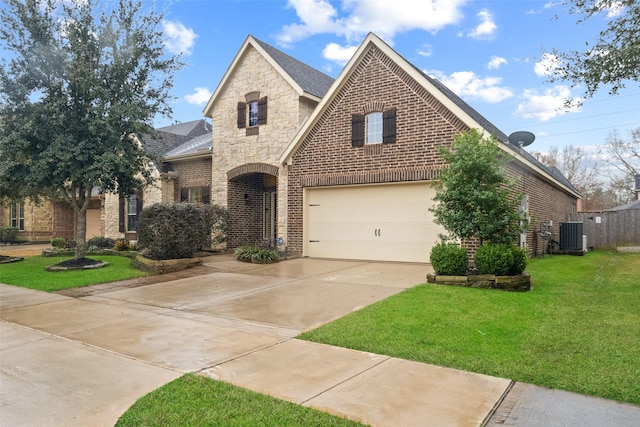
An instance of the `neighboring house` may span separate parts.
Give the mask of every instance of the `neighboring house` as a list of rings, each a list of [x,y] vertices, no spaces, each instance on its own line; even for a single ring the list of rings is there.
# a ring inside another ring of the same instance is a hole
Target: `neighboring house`
[[[228,248],[261,241],[276,242],[290,253],[315,257],[416,262],[428,262],[430,249],[444,230],[434,223],[429,208],[435,193],[431,186],[444,164],[438,153],[440,147],[450,145],[457,134],[474,127],[501,140],[500,147],[514,157],[507,174],[518,179],[518,189],[526,195],[522,202],[522,212],[530,216],[533,225],[521,242],[531,253],[542,250],[536,229],[542,221],[554,220],[554,230],[574,212],[580,195],[565,179],[561,179],[523,150],[508,144],[506,135],[439,82],[420,71],[373,34],[369,34],[355,54],[335,81],[249,35],[204,110],[205,115],[213,119],[212,202],[228,207],[231,219]],[[478,242],[467,242],[472,249]]]
[[[125,198],[112,194],[104,194],[104,236],[112,238],[124,238],[137,241],[136,229],[138,215],[145,205],[163,202],[173,202],[188,201],[208,203],[208,191],[211,181],[211,125],[206,121],[201,119],[156,129],[155,137],[142,137],[141,142],[153,161],[152,175],[155,179],[155,183]],[[181,193],[187,196],[181,198]]]
[[[14,202],[7,206],[0,206],[0,227],[14,227],[19,229],[18,236],[18,241],[41,242],[48,242],[54,237],[61,237],[67,239],[73,239],[75,235],[75,229],[76,219],[72,208],[66,203],[48,200],[44,200],[41,204],[35,204],[27,200],[24,201]],[[99,199],[95,200],[92,199],[91,206],[100,205]]]
[[[212,118],[213,128],[211,202],[227,207],[230,215],[230,230],[227,240],[229,249],[248,243],[266,242],[274,246],[277,236],[286,236],[288,215],[287,210],[287,169],[280,165],[278,158],[305,121],[312,113],[332,83],[332,78],[248,35],[204,109],[205,116]]]

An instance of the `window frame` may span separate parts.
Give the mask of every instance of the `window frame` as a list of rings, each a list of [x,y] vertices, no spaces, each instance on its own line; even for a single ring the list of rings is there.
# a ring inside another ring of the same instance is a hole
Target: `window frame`
[[[365,144],[370,145],[375,144],[379,144],[383,142],[383,112],[374,111],[369,113],[365,115]]]
[[[24,230],[24,204],[20,202],[16,202],[11,204],[10,209],[10,221],[11,227],[16,228],[22,231]]]

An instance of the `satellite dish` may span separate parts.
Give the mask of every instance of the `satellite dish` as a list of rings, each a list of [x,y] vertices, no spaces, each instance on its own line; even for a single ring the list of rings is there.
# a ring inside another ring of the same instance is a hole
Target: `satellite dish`
[[[509,134],[508,140],[511,144],[522,148],[531,144],[535,140],[535,136],[533,133],[526,131],[517,131]]]

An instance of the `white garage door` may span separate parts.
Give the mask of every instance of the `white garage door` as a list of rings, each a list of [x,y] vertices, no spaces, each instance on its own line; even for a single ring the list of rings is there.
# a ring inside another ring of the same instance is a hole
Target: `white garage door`
[[[432,199],[436,192],[426,183],[405,184],[373,185],[309,188],[305,190],[304,229],[304,255],[312,257],[411,262],[429,262],[430,249],[438,240],[438,234],[445,230],[433,222],[433,215],[428,209],[433,203]]]

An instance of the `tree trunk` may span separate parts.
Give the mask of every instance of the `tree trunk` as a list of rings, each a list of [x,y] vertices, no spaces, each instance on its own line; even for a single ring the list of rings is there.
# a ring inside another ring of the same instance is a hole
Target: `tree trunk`
[[[86,213],[91,197],[91,189],[89,189],[84,196],[79,198],[79,202],[74,206],[76,213],[76,246],[75,259],[80,259],[85,257],[87,248],[86,239],[86,221],[87,223]]]

